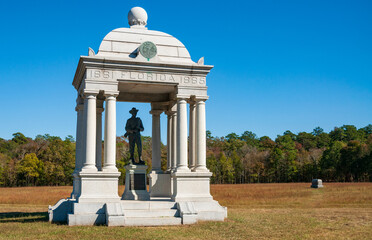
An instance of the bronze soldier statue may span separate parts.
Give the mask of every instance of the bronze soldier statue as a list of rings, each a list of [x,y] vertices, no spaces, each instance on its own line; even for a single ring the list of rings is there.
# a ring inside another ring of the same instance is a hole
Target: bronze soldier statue
[[[132,117],[127,120],[125,128],[126,132],[124,136],[124,137],[128,137],[129,141],[130,157],[130,164],[136,164],[134,158],[134,153],[135,145],[137,145],[137,150],[139,158],[139,160],[138,164],[140,165],[144,165],[145,163],[142,159],[142,148],[141,137],[140,132],[145,130],[144,129],[141,119],[138,117],[136,117],[138,111],[139,110],[133,107],[133,108],[128,112],[132,114]]]

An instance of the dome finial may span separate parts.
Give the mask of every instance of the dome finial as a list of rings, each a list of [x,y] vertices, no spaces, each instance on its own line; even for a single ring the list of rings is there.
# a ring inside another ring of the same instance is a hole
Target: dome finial
[[[128,22],[130,26],[135,26],[133,25],[144,27],[147,25],[147,21],[148,17],[147,13],[143,8],[139,7],[134,7],[129,11],[128,16]]]

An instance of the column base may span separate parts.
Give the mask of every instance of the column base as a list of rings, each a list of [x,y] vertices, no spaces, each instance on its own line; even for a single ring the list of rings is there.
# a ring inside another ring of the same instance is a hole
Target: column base
[[[180,166],[182,167],[178,167],[173,171],[176,172],[182,172],[187,173],[192,171],[186,166]]]
[[[200,167],[195,167],[191,170],[194,172],[211,172],[205,167],[207,166],[202,166]]]
[[[105,166],[107,167],[103,167],[102,170],[104,172],[118,172],[118,169],[114,166]]]
[[[87,165],[83,167],[80,172],[82,172],[93,173],[98,171],[97,167],[94,165]]]

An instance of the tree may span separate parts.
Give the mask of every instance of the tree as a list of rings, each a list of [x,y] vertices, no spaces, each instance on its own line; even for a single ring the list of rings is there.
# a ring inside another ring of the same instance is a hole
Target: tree
[[[220,180],[220,175],[221,171],[220,168],[219,163],[216,159],[214,155],[215,154],[208,154],[207,157],[207,168],[212,172],[211,183],[221,183]]]
[[[256,134],[250,131],[246,131],[241,135],[240,139],[246,142],[247,145],[256,146],[258,146],[259,142],[258,138],[257,138]]]
[[[37,179],[41,174],[42,174],[44,166],[43,162],[38,159],[35,153],[29,153],[31,154],[26,154],[24,158],[19,164],[17,167],[17,172],[20,176],[20,180],[26,184],[28,186],[31,182],[34,186]]]
[[[16,133],[14,133],[13,136],[12,141],[18,144],[23,144],[27,143],[28,140],[22,133],[18,132]]]
[[[330,136],[328,135],[330,134],[324,133],[320,133],[320,134],[316,136],[316,144],[317,148],[323,148],[328,147],[332,140]]]
[[[239,139],[239,136],[235,133],[231,133],[229,134],[225,137],[228,141]]]
[[[347,142],[353,140],[361,140],[360,136],[356,127],[352,125],[344,125],[340,128],[343,129],[345,135],[343,140]]]
[[[320,167],[322,174],[322,179],[326,181],[329,181],[334,180],[332,181],[338,180],[338,170],[340,167],[341,152],[342,148],[346,145],[343,142],[339,141],[334,141],[331,146],[324,151],[322,156],[320,160]]]
[[[226,156],[222,153],[221,152],[219,159],[219,160],[221,164],[221,169],[223,181],[223,183],[233,183],[234,179],[234,173],[235,175],[233,164],[231,158],[226,158]]]
[[[365,134],[362,134],[366,137],[372,134],[372,124],[370,124],[365,127],[359,129],[358,132],[362,132]]]
[[[259,143],[259,147],[262,149],[271,149],[275,147],[276,145],[276,143],[267,136],[264,136],[260,138]]]
[[[311,149],[316,147],[317,146],[316,137],[313,135],[309,133],[304,132],[300,132],[297,136],[296,138],[297,140],[307,151]]]
[[[324,133],[324,130],[318,126],[319,127],[314,128],[312,133],[314,136],[318,136],[323,133]]]
[[[269,174],[273,176],[274,176],[275,182],[280,182],[281,176],[279,167],[281,162],[284,157],[283,151],[277,146],[275,148],[271,150],[269,157],[269,165],[271,170]]]
[[[235,179],[235,183],[242,183],[243,181],[244,176],[243,173],[243,167],[241,159],[238,155],[236,151],[233,151],[231,155],[231,159],[234,171]]]
[[[286,134],[282,135],[284,136],[278,136],[276,140],[276,141],[279,146],[283,151],[285,155],[285,157],[280,164],[280,168],[281,176],[282,181],[286,182],[290,181],[294,181],[294,178],[298,170],[297,169],[296,159],[297,157],[297,151],[295,147],[296,145],[294,140],[290,133]]]
[[[345,134],[344,129],[336,127],[335,126],[334,130],[329,133],[329,135],[333,142],[334,141],[343,141],[345,138]]]
[[[288,130],[284,132],[283,135],[284,136],[289,136],[294,142],[296,139],[296,135],[290,131]]]
[[[341,153],[339,168],[346,181],[359,181],[360,178],[367,169],[368,165],[368,161],[367,163],[365,157],[364,159],[365,151],[363,151],[363,146],[359,141],[353,140],[349,141],[347,145],[340,151]]]

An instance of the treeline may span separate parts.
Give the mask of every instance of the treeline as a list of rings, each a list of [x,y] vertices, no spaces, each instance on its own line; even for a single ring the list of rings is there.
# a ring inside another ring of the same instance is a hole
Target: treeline
[[[211,132],[207,131],[207,166],[213,173],[211,183],[303,182],[308,182],[315,178],[320,178],[324,181],[372,181],[372,124],[359,129],[351,125],[343,125],[328,133],[317,127],[311,133],[301,132],[297,134],[287,131],[273,140],[266,136],[258,138],[254,133],[247,131],[240,135],[231,133],[224,137],[213,137]],[[75,162],[75,141],[72,135],[63,140],[59,137],[47,135],[38,135],[35,139],[29,138],[20,133],[15,133],[11,140],[0,139],[0,186],[30,186],[53,185],[71,185]],[[117,137],[117,167],[122,174],[119,180],[122,185],[126,176],[124,166],[129,163],[129,148],[127,139],[123,137]],[[142,136],[143,158],[151,170],[151,137]],[[166,146],[162,145],[162,167],[165,171],[167,157]]]
[[[352,125],[344,125],[336,128],[329,133],[325,133],[320,127],[315,128],[311,133],[301,132],[297,134],[287,131],[273,140],[266,136],[259,138],[252,132],[247,131],[240,135],[233,133],[221,138],[212,137],[210,132],[207,132],[207,166],[213,172],[212,183],[252,183],[291,182],[308,182],[315,178],[320,178],[324,181],[338,181],[342,182],[361,181],[372,181],[372,124],[359,129]]]
[[[63,140],[60,137],[47,135],[37,135],[35,139],[29,138],[18,132],[14,134],[11,140],[0,139],[0,186],[10,187],[17,186],[57,186],[72,185],[73,180],[72,176],[75,166],[75,149],[76,143],[73,137],[69,136]],[[119,180],[121,184],[124,184],[125,174],[125,170],[124,166],[129,163],[129,145],[127,139],[123,137],[117,137],[117,167],[122,174]],[[150,137],[142,136],[143,154],[143,158],[149,167],[148,170],[151,170],[151,147],[152,143]],[[162,145],[162,167],[166,169],[166,146]],[[104,143],[102,142],[102,152]]]
[[[72,135],[63,140],[59,137],[51,136],[47,134],[43,136],[39,135],[34,139],[28,138],[19,132],[14,134],[11,140],[0,139],[0,186],[31,186],[54,185],[72,185],[72,175],[75,165],[75,143]]]

